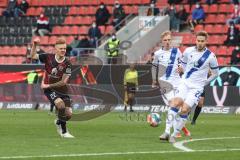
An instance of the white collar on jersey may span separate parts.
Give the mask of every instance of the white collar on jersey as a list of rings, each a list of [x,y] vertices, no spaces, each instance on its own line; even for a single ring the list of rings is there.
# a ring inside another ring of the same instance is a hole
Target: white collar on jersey
[[[171,51],[172,48],[171,47],[167,50],[164,49],[164,47],[160,48],[164,51]]]
[[[55,54],[55,59],[58,63],[62,63],[65,59],[67,57],[62,58],[64,59],[60,61],[58,60],[57,59]]]
[[[207,50],[207,47],[204,48],[203,51],[199,51],[197,50],[197,46],[195,46],[195,50],[198,52],[203,52]]]

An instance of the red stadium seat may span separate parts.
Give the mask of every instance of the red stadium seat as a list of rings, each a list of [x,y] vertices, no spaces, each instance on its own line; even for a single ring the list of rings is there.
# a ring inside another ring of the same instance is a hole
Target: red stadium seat
[[[227,55],[228,50],[226,46],[220,46],[218,49],[216,54],[219,55]]]
[[[123,6],[124,9],[126,14],[131,14],[132,12],[132,6]]]
[[[212,32],[213,33],[226,34],[228,29],[229,28],[225,25],[221,25],[217,24],[219,25],[214,25]]]
[[[227,39],[227,35],[222,35],[221,37],[220,35],[219,41],[220,39],[220,44],[223,44],[226,39]]]
[[[25,59],[25,57],[21,56],[17,56],[16,59],[16,64],[22,64]]]
[[[190,5],[184,5],[184,7],[187,13],[191,12],[190,11]]]
[[[27,47],[25,46],[19,47],[19,48],[18,52],[19,51],[18,55],[20,55],[25,56],[27,52]]]
[[[219,7],[218,12],[221,13],[228,13],[229,9],[227,8],[230,7],[226,4],[220,4]]]
[[[57,37],[55,36],[51,36],[49,39],[49,43],[50,45],[54,45],[56,43]]]
[[[86,0],[72,0],[72,4],[75,5],[88,5],[89,2]]]
[[[73,22],[74,18],[71,16],[69,16],[65,18],[64,23],[64,24],[68,24],[69,25],[73,24],[74,20]]]
[[[78,15],[86,15],[88,8],[82,6],[80,7],[79,8]]]
[[[72,7],[69,9],[69,10],[68,14],[71,15],[78,15],[79,14],[78,11],[78,7],[74,7],[76,6]]]
[[[225,62],[225,58],[223,57],[217,57],[218,64],[221,65],[225,65],[226,63]]]
[[[0,64],[4,64],[5,62],[4,57],[6,56],[0,56]]]
[[[78,17],[74,17],[73,24],[83,24],[82,21],[83,20],[82,16],[76,16]]]
[[[66,35],[70,34],[70,32],[68,32],[72,29],[68,26],[63,26],[61,29],[61,34]]]
[[[60,35],[61,33],[61,27],[59,26],[55,26],[57,27],[54,27],[52,32],[53,34]]]
[[[141,0],[132,0],[131,3],[132,4],[137,4],[135,5],[140,4],[141,4]],[[157,4],[159,2],[158,0]]]
[[[19,48],[18,46],[14,46],[10,48],[11,52],[10,50],[10,55],[18,55],[18,49],[19,51],[18,47]]]
[[[193,44],[193,40],[192,35],[185,35],[184,37],[183,35],[182,44],[188,44],[186,45],[190,44]]]
[[[211,4],[208,10],[208,13],[217,13],[218,11],[218,5],[216,4]]]
[[[234,46],[230,46],[229,48],[228,46],[228,53],[230,56],[235,48]]]
[[[70,34],[76,34],[74,35],[79,34],[79,27],[78,26],[74,26],[70,28]]]
[[[96,12],[96,7],[90,6],[86,9],[85,13],[89,15],[94,15]]]
[[[110,34],[115,31],[113,31],[114,27],[111,25],[109,26],[107,26],[106,29],[105,33],[107,34],[110,33]]]
[[[105,34],[106,27],[104,26],[99,26],[99,28],[102,34]]]
[[[16,64],[16,58],[13,56],[8,56],[7,59],[7,64]]]
[[[211,46],[209,47],[208,47],[210,51],[216,54],[217,54],[218,49],[217,46]]]
[[[65,4],[65,0],[55,0],[54,5],[60,6],[64,6]]]
[[[206,23],[215,23],[217,19],[216,15],[211,14],[207,16],[205,22]]]
[[[194,29],[195,33],[196,32],[203,30],[204,30],[204,29],[203,25],[197,25]]]
[[[40,44],[43,45],[48,45],[48,43],[49,37],[47,36],[42,36],[44,37],[40,37]]]
[[[149,4],[149,0],[141,0],[141,4]],[[162,3],[166,5],[167,3],[167,1],[165,0],[161,0]]]
[[[229,4],[229,13],[233,13],[234,11],[234,5],[233,4]]]
[[[213,32],[213,25],[205,25],[204,30],[210,34]]]
[[[0,50],[1,55],[9,55],[10,53],[10,47],[8,46],[3,46],[1,52]]]
[[[36,15],[36,8],[32,7],[28,8],[26,15],[28,16],[32,16]]]
[[[42,14],[40,13],[44,12],[44,9],[42,7],[38,7],[36,10],[36,16]]]
[[[90,4],[95,5],[99,5],[100,3],[100,1],[96,0],[89,0],[90,2]]]
[[[74,36],[69,36],[66,38],[67,44],[69,44],[74,40]]]
[[[209,6],[206,4],[202,4],[204,5],[201,5],[205,13],[208,13],[209,11]],[[193,7],[195,7],[194,5]]]
[[[82,34],[87,34],[88,32],[88,27],[86,26],[81,26],[79,30],[79,33]]]
[[[72,0],[65,0],[65,5],[70,6],[72,5]]]
[[[84,24],[88,25],[92,23],[92,18],[89,16],[86,16],[82,17],[81,25],[82,24]]]
[[[218,23],[226,23],[226,19],[227,19],[225,14],[218,14],[216,21]]]
[[[49,0],[40,0],[38,3],[39,6],[48,6],[50,4]]]
[[[217,45],[221,44],[220,39],[221,38],[217,35],[212,35],[214,36],[209,36],[208,43],[210,45]]]

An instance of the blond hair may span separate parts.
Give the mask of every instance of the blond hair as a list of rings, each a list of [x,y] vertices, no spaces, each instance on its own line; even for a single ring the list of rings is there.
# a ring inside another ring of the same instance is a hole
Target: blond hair
[[[62,44],[66,44],[66,39],[62,37],[61,37],[57,39],[55,45]]]
[[[166,36],[170,35],[171,37],[171,32],[170,31],[166,31],[162,33],[161,36],[161,40]]]

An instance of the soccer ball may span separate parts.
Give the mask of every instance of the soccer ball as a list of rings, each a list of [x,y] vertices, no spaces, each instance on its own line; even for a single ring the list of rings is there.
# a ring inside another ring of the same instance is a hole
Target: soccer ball
[[[147,122],[151,125],[149,126],[156,127],[160,124],[161,121],[160,116],[158,113],[157,113],[151,113],[147,115]]]

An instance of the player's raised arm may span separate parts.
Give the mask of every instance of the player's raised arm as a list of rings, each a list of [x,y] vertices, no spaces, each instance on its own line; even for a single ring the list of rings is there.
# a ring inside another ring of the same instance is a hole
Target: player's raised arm
[[[34,40],[32,46],[31,53],[30,54],[32,59],[39,59],[39,57],[36,51],[37,46],[40,42],[40,39],[38,38]]]

